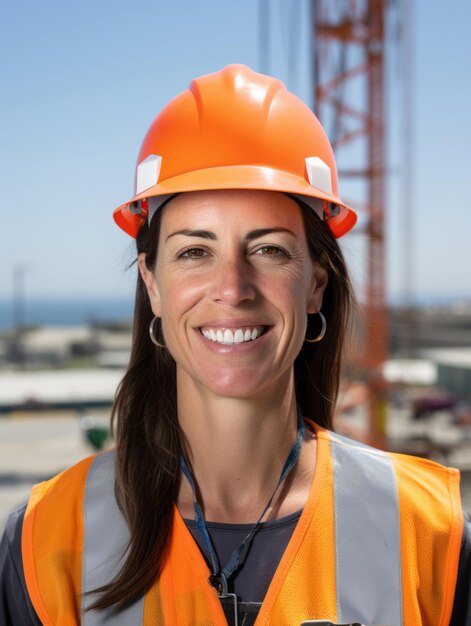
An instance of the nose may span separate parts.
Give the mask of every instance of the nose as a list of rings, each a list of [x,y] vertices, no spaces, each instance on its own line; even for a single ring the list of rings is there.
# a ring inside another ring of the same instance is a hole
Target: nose
[[[208,295],[214,302],[236,306],[246,302],[254,301],[256,294],[256,290],[253,283],[253,273],[249,264],[241,258],[231,258],[219,263],[218,263],[214,270]]]

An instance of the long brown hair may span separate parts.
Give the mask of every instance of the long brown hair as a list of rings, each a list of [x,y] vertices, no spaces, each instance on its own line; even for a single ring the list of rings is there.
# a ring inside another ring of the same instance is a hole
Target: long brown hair
[[[138,272],[134,317],[132,352],[128,369],[120,385],[112,411],[112,424],[116,439],[116,498],[130,528],[130,541],[124,565],[114,581],[92,592],[102,594],[90,608],[99,609],[112,606],[119,610],[143,595],[160,575],[170,540],[173,509],[179,486],[179,464],[182,436],[178,423],[176,403],[176,372],[175,363],[167,350],[154,347],[149,338],[148,329],[153,315],[144,283]],[[347,331],[350,312],[354,303],[350,281],[342,253],[328,226],[304,202],[296,200],[301,208],[311,257],[328,271],[328,283],[324,294],[322,310],[328,322],[326,336],[318,343],[305,343],[294,363],[296,397],[303,414],[325,428],[332,428],[332,419],[339,387],[344,341]],[[143,224],[137,237],[137,253],[145,253],[147,266],[151,271],[155,266],[162,214],[160,209],[153,218],[150,225]],[[320,331],[315,326],[317,316],[313,316],[313,322],[308,324],[307,337],[314,336]]]

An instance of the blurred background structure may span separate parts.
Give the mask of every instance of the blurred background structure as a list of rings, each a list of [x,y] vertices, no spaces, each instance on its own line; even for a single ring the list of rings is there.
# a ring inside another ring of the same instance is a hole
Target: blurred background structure
[[[471,283],[467,250],[471,228],[468,194],[467,149],[470,143],[470,86],[463,80],[462,67],[471,56],[471,43],[466,31],[471,8],[464,0],[454,0],[447,6],[422,0],[241,0],[237,3],[179,0],[171,3],[84,2],[74,5],[48,0],[40,4],[27,0],[5,6],[1,33],[2,134],[0,146],[3,209],[0,246],[0,527],[8,511],[26,500],[32,483],[50,476],[92,451],[111,443],[107,427],[111,402],[129,359],[134,278],[132,243],[112,224],[112,209],[131,196],[134,166],[140,142],[151,121],[166,102],[185,88],[193,77],[217,70],[229,63],[244,63],[256,70],[275,75],[312,107],[326,128],[336,152],[342,197],[359,211],[359,227],[340,241],[353,275],[363,313],[363,324],[356,348],[355,366],[346,368],[336,426],[342,432],[386,448],[422,455],[462,469],[464,506],[471,512]]]

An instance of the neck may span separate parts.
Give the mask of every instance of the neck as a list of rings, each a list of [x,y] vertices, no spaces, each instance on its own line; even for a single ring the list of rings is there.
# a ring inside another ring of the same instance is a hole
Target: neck
[[[256,398],[245,399],[216,396],[198,386],[183,372],[177,372],[177,397],[179,422],[185,437],[185,454],[196,484],[198,500],[202,506],[207,520],[241,522],[257,519],[277,485],[283,466],[296,438],[297,414],[292,373],[283,381],[278,381],[275,393],[263,394]],[[178,501],[179,507],[184,517],[193,517],[193,498],[187,480],[183,477]]]

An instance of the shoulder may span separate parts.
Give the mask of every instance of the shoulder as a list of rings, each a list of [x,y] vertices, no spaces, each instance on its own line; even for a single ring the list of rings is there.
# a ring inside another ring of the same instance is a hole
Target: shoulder
[[[0,545],[0,624],[21,624],[25,626],[41,624],[30,600],[25,581],[22,562],[21,541],[23,521],[26,504],[11,513],[8,518],[3,536]]]
[[[420,492],[428,492],[441,498],[450,504],[450,498],[455,501],[459,486],[459,471],[454,468],[446,467],[428,459],[392,452],[387,452],[353,440],[333,432],[322,430],[320,436],[328,438],[331,448],[331,453],[342,459],[346,456],[362,460],[363,464],[378,468],[382,465],[387,464],[394,470],[394,474],[400,490],[404,492],[404,496],[409,495],[412,499]],[[342,449],[342,453],[336,451]]]
[[[50,592],[50,579],[61,581],[57,586],[66,596],[54,603],[54,607],[71,606],[77,613],[79,609],[79,591],[81,587],[82,549],[84,537],[84,499],[91,476],[97,476],[99,482],[103,473],[93,471],[97,467],[107,469],[107,481],[103,491],[114,493],[114,451],[110,450],[90,456],[52,478],[34,486],[25,512],[22,531],[21,550],[24,575],[32,603],[41,619],[48,615],[44,608],[42,599],[44,594]],[[52,619],[53,623],[61,623]]]
[[[2,572],[4,572],[6,567],[13,568],[12,571],[22,571],[21,562],[21,538],[24,515],[26,508],[25,504],[9,514],[6,524],[1,543],[0,558],[2,565]]]
[[[463,529],[463,513],[461,504],[460,485],[460,474],[457,469],[444,466],[430,460],[402,454],[390,453],[398,483],[398,497],[403,519],[403,531],[408,533],[417,532],[426,532],[437,539],[441,535],[444,541],[449,541],[449,554],[458,555]]]
[[[52,506],[56,503],[63,510],[67,504],[71,504],[73,501],[82,499],[86,484],[91,468],[102,459],[107,458],[113,459],[114,464],[114,450],[108,450],[90,456],[83,459],[74,465],[56,475],[50,479],[37,484],[33,486],[30,498],[28,504],[25,517],[27,518],[33,510],[39,507]]]
[[[51,509],[51,518],[60,518],[56,515],[59,510],[64,513],[64,502],[70,500],[80,491],[81,487],[86,481],[86,477],[97,455],[93,455],[84,459],[50,479],[34,485],[28,503],[9,513],[2,539],[2,555],[8,552],[13,564],[21,563],[22,537],[24,527],[32,526],[31,521],[36,515],[37,509]],[[68,495],[64,501],[64,494]]]
[[[465,516],[464,526],[457,581],[454,600],[452,618],[449,626],[471,626],[471,522],[468,516]]]
[[[431,534],[438,533],[451,534],[453,538],[452,542],[455,546],[461,540],[463,520],[459,487],[459,471],[453,468],[448,468],[430,460],[402,454],[383,451],[355,441],[336,433],[320,429],[316,436],[328,440],[334,472],[344,476],[346,481],[353,481],[353,486],[357,485],[363,489],[374,490],[378,493],[389,493],[389,497],[395,499],[400,512],[401,530],[406,534],[414,528],[428,528]]]
[[[87,485],[95,467],[108,467],[109,485],[114,485],[114,450],[108,450],[88,457],[84,459],[48,480],[37,484],[33,487],[24,516],[22,536],[23,536],[23,556],[33,554],[33,545],[45,550],[55,548],[55,538],[60,537],[64,544],[74,548],[83,531],[83,503]]]
[[[25,510],[26,510],[26,504],[25,504],[10,513],[7,519],[4,535],[4,541],[8,542],[9,546],[13,546],[17,544],[21,537],[21,532]]]
[[[397,468],[402,468],[411,472],[411,477],[416,480],[428,476],[434,476],[438,480],[442,480],[445,482],[452,483],[459,480],[459,471],[455,468],[445,466],[429,459],[393,452],[388,453]]]

